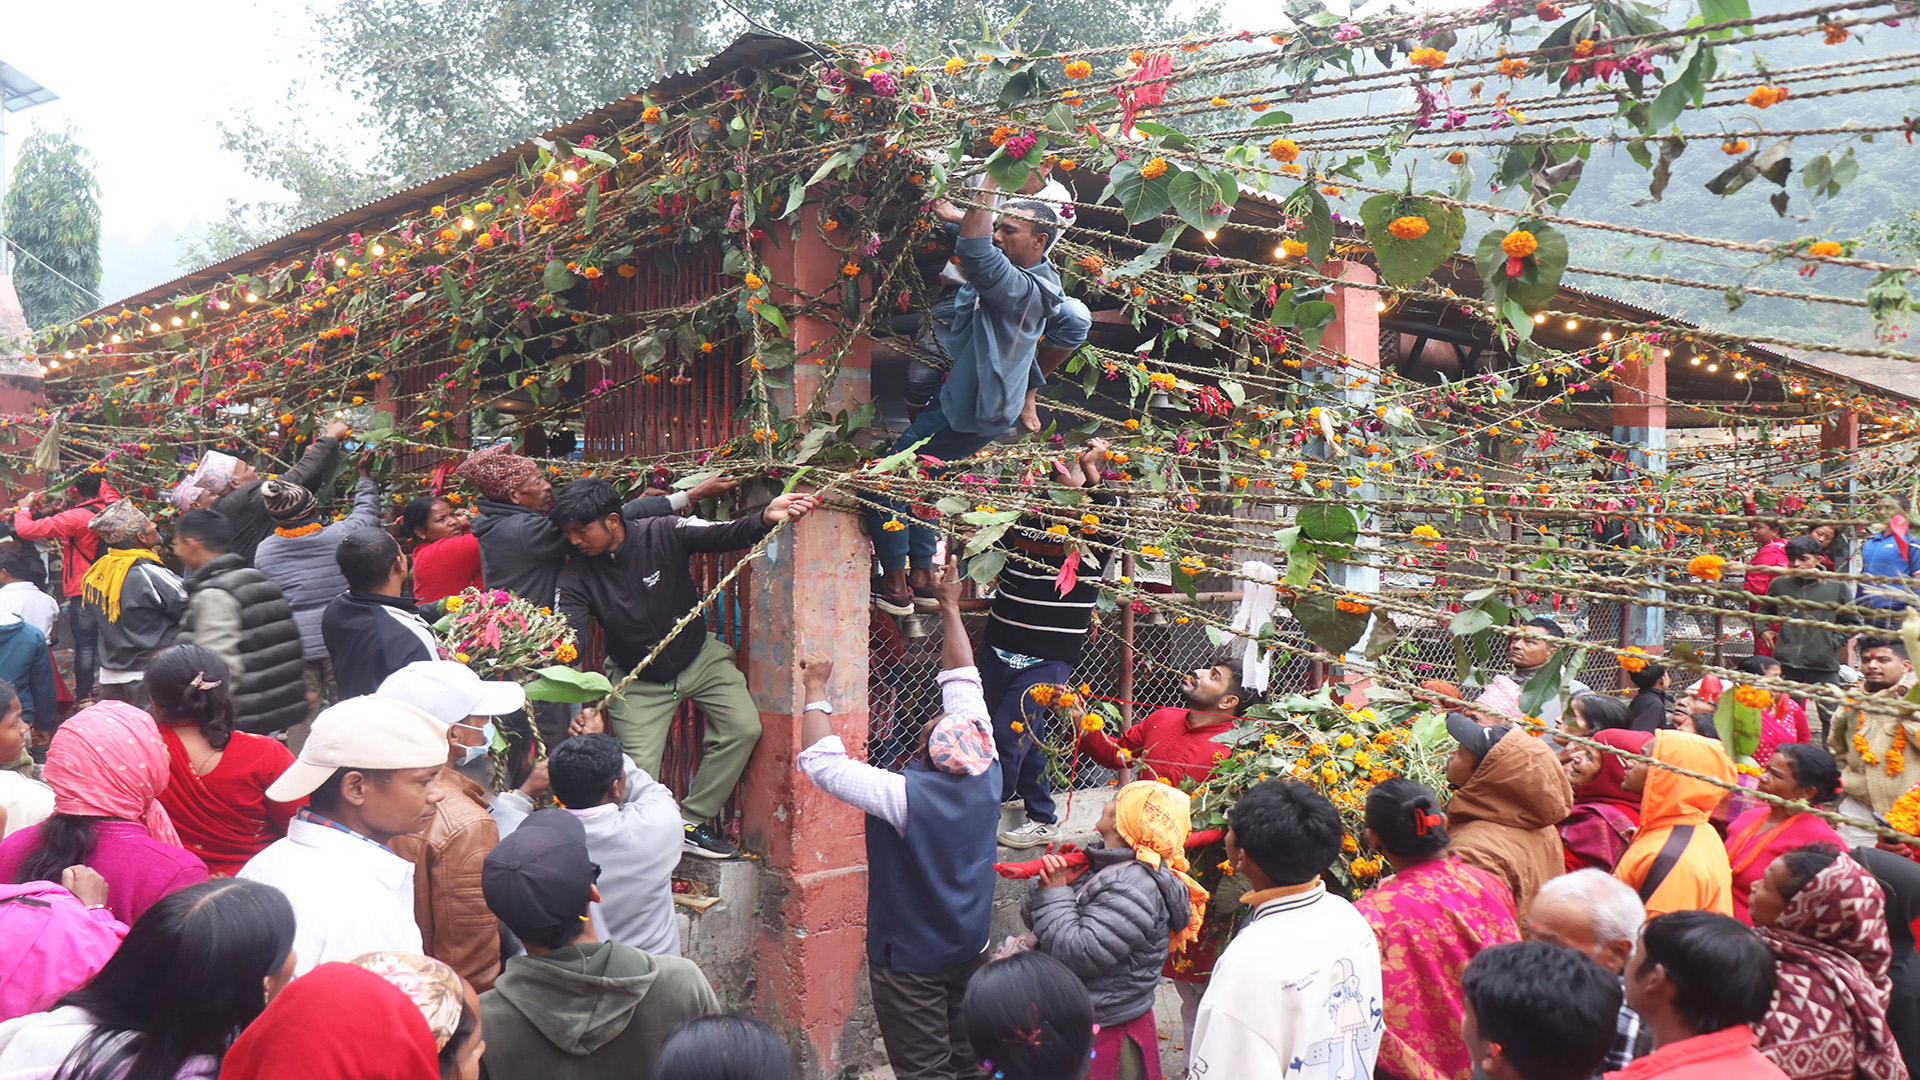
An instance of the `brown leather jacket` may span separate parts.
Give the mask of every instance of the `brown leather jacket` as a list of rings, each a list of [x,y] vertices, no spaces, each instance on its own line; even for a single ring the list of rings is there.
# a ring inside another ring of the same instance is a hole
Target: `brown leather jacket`
[[[449,768],[437,782],[447,791],[425,831],[394,839],[394,851],[414,864],[415,872],[415,913],[427,954],[448,964],[468,980],[478,993],[490,989],[502,970],[498,924],[484,899],[481,883],[483,860],[499,840],[498,828],[487,810],[487,793],[482,787]]]

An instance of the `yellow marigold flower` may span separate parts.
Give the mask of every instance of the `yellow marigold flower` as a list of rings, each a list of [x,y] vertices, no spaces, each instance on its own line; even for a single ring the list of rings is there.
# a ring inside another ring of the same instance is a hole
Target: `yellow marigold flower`
[[[764,283],[763,279],[753,272],[748,272],[744,277],[743,282],[749,290],[757,290],[761,288]]]
[[[1069,531],[1068,525],[1063,524],[1057,524],[1047,527],[1046,532],[1057,535],[1066,535]]]
[[[1389,223],[1388,230],[1394,237],[1404,240],[1418,240],[1430,231],[1430,224],[1424,217],[1411,215],[1397,218]]]
[[[1291,478],[1297,481],[1305,478],[1307,471],[1307,466],[1302,462],[1295,461],[1291,466],[1290,471]]]
[[[429,213],[436,218],[441,218],[445,216],[446,210],[444,206],[436,205],[431,207]],[[143,314],[146,310],[143,307]]]
[[[1217,96],[1210,99],[1209,104],[1218,107],[1225,107],[1231,103],[1226,98]]]
[[[1279,171],[1284,174],[1296,176],[1301,175],[1304,171],[1302,166],[1296,163],[1288,163],[1279,166]]]
[[[1164,549],[1155,545],[1142,545],[1139,550],[1142,555],[1153,558],[1163,558],[1166,553]]]
[[[1044,707],[1050,707],[1053,703],[1056,687],[1051,684],[1036,684],[1029,689],[1028,694],[1036,703]]]
[[[466,600],[460,596],[453,596],[446,599],[445,604],[445,610],[448,612],[459,612],[466,604]]]
[[[1123,421],[1123,426],[1130,430],[1137,430],[1140,426],[1140,422],[1136,419],[1130,418]]]
[[[578,658],[578,650],[573,644],[562,642],[555,648],[555,658],[563,663],[569,663]]]
[[[1575,43],[1573,51],[1574,56],[1584,58],[1592,55],[1596,47],[1596,42],[1591,39],[1582,39]]]
[[[1807,251],[1810,255],[1826,257],[1840,257],[1843,253],[1843,247],[1839,242],[1827,240],[1815,242],[1808,247]]]
[[[966,68],[967,62],[963,59],[955,57],[946,60],[944,64],[944,69],[947,75],[954,76]]]
[[[1521,258],[1531,255],[1537,250],[1538,240],[1532,232],[1525,230],[1515,230],[1508,233],[1501,241],[1501,251],[1510,257]]]
[[[906,527],[905,523],[896,518],[889,520],[882,525],[883,530],[890,532],[903,531]]]
[[[1439,531],[1433,526],[1426,524],[1416,526],[1410,530],[1410,536],[1414,538],[1424,546],[1430,547],[1442,537]]]
[[[453,655],[456,661],[464,664],[470,662],[471,658],[470,655],[464,652],[457,652]]]
[[[1140,170],[1140,174],[1143,179],[1150,180],[1164,175],[1167,170],[1167,164],[1164,158],[1156,156],[1150,159]]]
[[[1342,851],[1349,854],[1358,852],[1359,848],[1356,838],[1350,833],[1343,835],[1342,842]]]
[[[1434,69],[1444,66],[1447,62],[1447,55],[1444,51],[1429,47],[1422,47],[1413,50],[1409,58],[1411,64]]]
[[[1316,481],[1314,486],[1320,490],[1330,490],[1333,482],[1329,479],[1323,478]]]
[[[1771,693],[1763,688],[1752,686],[1740,686],[1734,690],[1734,699],[1737,704],[1755,709],[1765,709],[1773,703],[1773,697]]]
[[[1089,527],[1094,527],[1099,525],[1101,520],[1097,515],[1089,513],[1082,515],[1081,520],[1082,525]]]
[[[1090,77],[1093,73],[1092,65],[1084,60],[1077,60],[1066,63],[1062,72],[1069,78],[1076,79],[1084,79]]]
[[[1308,250],[1308,244],[1292,238],[1282,239],[1280,246],[1284,255],[1288,257],[1297,258],[1305,256]]]
[[[1722,576],[1725,559],[1715,554],[1704,554],[1695,557],[1688,562],[1687,569],[1689,574],[1703,580],[1719,580]]]
[[[1268,147],[1268,155],[1279,162],[1286,163],[1293,162],[1299,156],[1300,148],[1294,140],[1285,137],[1275,139]]]
[[[1640,646],[1630,646],[1619,658],[1620,667],[1630,673],[1637,673],[1643,670],[1652,659]]]
[[[1104,726],[1102,719],[1096,713],[1089,713],[1081,719],[1080,727],[1084,732],[1100,732]]]
[[[1361,477],[1353,476],[1346,477],[1346,484],[1351,489],[1359,488],[1365,482]]]

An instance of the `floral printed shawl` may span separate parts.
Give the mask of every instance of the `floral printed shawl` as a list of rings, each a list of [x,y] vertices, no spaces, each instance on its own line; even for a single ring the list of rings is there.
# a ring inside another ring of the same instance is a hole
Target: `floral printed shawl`
[[[1460,975],[1475,955],[1488,946],[1520,940],[1514,901],[1508,886],[1492,875],[1449,857],[1407,865],[1354,903],[1373,929],[1381,953],[1384,1027],[1375,1075],[1400,1080],[1469,1080],[1472,1073],[1469,1055],[1459,1033],[1465,1008]]]

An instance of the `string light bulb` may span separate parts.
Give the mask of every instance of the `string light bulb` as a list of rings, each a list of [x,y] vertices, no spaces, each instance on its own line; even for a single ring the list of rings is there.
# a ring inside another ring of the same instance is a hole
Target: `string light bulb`
[[[255,303],[259,301],[259,297],[256,293],[249,291],[245,297],[246,302],[251,303]]]
[[[184,321],[180,316],[176,315],[170,318],[171,325],[175,327],[179,327],[184,325]]]
[[[1376,301],[1374,305],[1374,310],[1378,313],[1384,313],[1388,307],[1384,301]]]
[[[1698,366],[1703,362],[1699,356],[1695,356],[1690,359],[1690,364],[1693,366]]]
[[[459,223],[461,230],[470,231],[476,227],[476,221],[471,217],[462,217]]]
[[[116,333],[110,336],[110,343],[115,344],[122,343],[123,339],[122,336]]]
[[[1602,341],[1612,341],[1614,334],[1610,331],[1604,331],[1601,337]]]
[[[158,323],[151,323],[148,329],[152,332],[160,332],[162,328]]]
[[[347,266],[347,260],[343,257],[337,256],[334,261],[337,268],[343,268]]]
[[[1565,324],[1565,328],[1570,331],[1576,331],[1579,327],[1579,322],[1575,319],[1568,319]]]
[[[1205,239],[1209,241],[1215,240],[1217,236],[1217,230],[1206,230],[1203,234]]]
[[[1547,318],[1544,313],[1540,313],[1533,316],[1533,320],[1536,325],[1544,324]]]
[[[1716,373],[1719,369],[1717,363],[1707,364],[1707,371],[1710,373]]]
[[[573,183],[579,178],[576,170],[569,168],[563,172],[562,177],[563,181],[567,183]]]
[[[217,308],[221,311],[225,311],[230,310],[231,305],[229,301],[221,300],[216,302]]]
[[[370,253],[376,257],[384,256],[386,249],[382,244],[376,242],[370,246]]]

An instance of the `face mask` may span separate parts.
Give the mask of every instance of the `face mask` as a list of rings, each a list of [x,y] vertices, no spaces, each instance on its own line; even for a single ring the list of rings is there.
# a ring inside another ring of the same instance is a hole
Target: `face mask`
[[[463,747],[461,756],[455,765],[463,767],[476,761],[488,752],[496,738],[496,729],[492,721],[488,721],[482,727],[475,729],[469,724],[455,725],[472,730],[479,730],[482,734],[482,741],[476,745]]]

